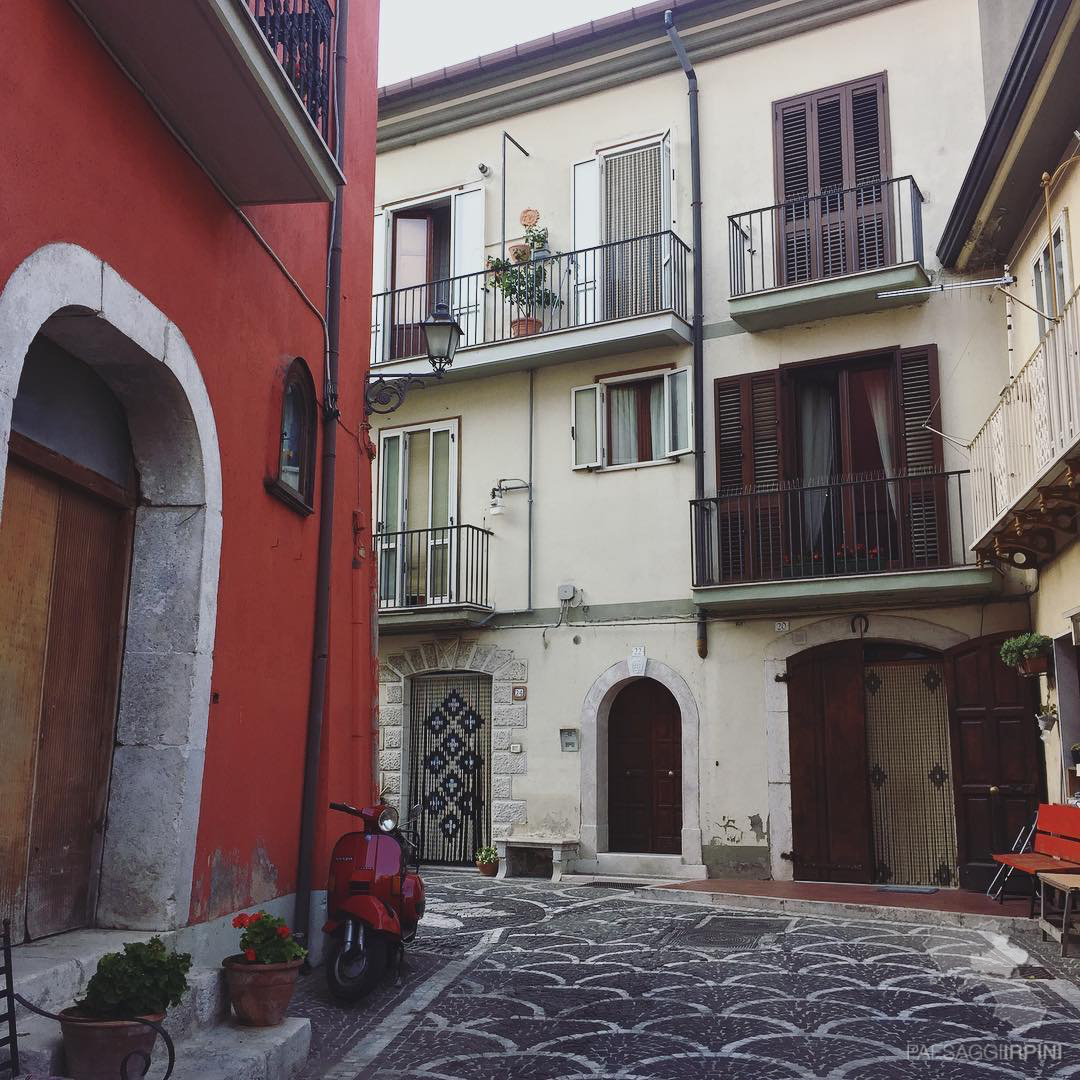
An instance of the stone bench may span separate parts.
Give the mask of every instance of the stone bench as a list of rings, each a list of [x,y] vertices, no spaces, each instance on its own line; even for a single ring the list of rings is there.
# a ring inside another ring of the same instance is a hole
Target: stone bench
[[[499,858],[499,868],[496,877],[502,879],[522,876],[526,851],[550,851],[552,863],[551,883],[556,883],[561,880],[564,870],[568,872],[571,868],[578,849],[578,841],[524,836],[513,836],[494,840]]]

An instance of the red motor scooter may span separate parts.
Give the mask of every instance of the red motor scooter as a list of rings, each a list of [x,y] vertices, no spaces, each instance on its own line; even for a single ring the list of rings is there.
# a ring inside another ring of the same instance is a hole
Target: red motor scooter
[[[400,828],[397,809],[384,805],[361,809],[339,803],[330,803],[330,808],[362,819],[363,831],[344,834],[333,848],[328,885],[328,919],[323,929],[332,939],[326,958],[327,983],[332,994],[342,1001],[357,1001],[370,992],[382,978],[391,955],[402,956],[404,944],[412,941],[425,908],[425,887],[417,871],[409,869],[409,854],[417,849]],[[415,807],[408,826],[420,808]]]

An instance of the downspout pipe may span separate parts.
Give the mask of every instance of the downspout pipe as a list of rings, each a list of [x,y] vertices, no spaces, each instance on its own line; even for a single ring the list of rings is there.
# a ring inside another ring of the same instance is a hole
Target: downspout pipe
[[[691,165],[691,186],[693,285],[692,363],[694,420],[695,500],[702,500],[705,494],[704,449],[703,271],[703,246],[699,107],[699,92],[697,76],[674,22],[673,12],[669,8],[664,15],[665,29],[687,80],[688,91]],[[708,654],[707,621],[699,609],[697,619],[697,653],[703,660]]]
[[[338,184],[332,209],[332,225],[327,274],[327,330],[328,344],[323,403],[323,433],[320,484],[319,528],[312,659],[306,737],[295,909],[293,925],[308,943],[310,927],[313,866],[316,825],[319,818],[319,775],[327,686],[332,560],[338,421],[337,392],[339,369],[342,242],[345,184]],[[349,0],[338,0],[336,15],[334,93],[335,127],[335,157],[340,170],[344,171],[345,124]]]

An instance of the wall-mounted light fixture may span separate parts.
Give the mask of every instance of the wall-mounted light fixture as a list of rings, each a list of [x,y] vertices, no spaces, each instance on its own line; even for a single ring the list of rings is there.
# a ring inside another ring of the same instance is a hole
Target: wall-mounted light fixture
[[[415,387],[423,387],[429,379],[441,379],[445,371],[451,366],[463,333],[462,328],[444,300],[440,301],[422,324],[428,359],[433,373],[406,373],[390,377],[370,372],[366,375],[365,396],[365,413],[391,413],[401,406],[408,390]]]
[[[516,478],[507,478],[498,480],[495,487],[491,488],[491,500],[487,511],[489,515],[496,516],[505,513],[504,495],[507,491],[518,490],[528,490],[531,486],[527,481]]]

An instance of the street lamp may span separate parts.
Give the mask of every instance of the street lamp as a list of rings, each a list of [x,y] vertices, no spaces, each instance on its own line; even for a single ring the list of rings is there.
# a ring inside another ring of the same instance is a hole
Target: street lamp
[[[368,373],[366,377],[365,396],[365,413],[391,413],[401,406],[409,388],[423,387],[428,379],[441,379],[445,370],[451,366],[463,332],[461,327],[445,301],[439,301],[422,324],[428,359],[432,369],[432,374],[406,373],[389,378],[375,373]]]

